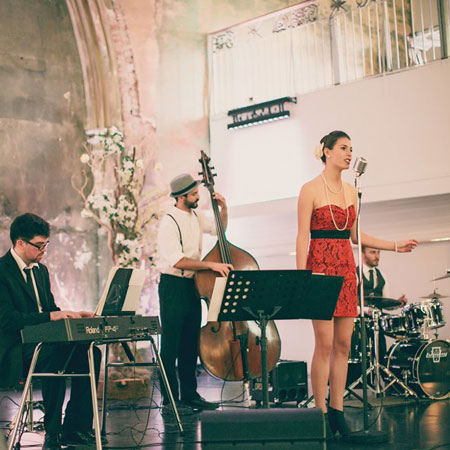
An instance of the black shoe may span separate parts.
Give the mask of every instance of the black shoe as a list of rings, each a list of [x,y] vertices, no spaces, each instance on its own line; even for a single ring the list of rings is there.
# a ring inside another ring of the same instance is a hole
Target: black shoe
[[[90,435],[89,432],[79,431],[75,431],[63,431],[60,440],[61,444],[65,446],[71,446],[82,445],[87,446],[95,444],[95,436]]]
[[[46,433],[44,440],[43,447],[42,445],[42,450],[61,450],[61,448],[57,434],[54,434]]]
[[[330,424],[328,413],[324,413],[325,422],[326,430],[326,440],[335,440],[335,432],[332,431]]]
[[[199,396],[189,401],[185,401],[184,403],[192,408],[192,409],[197,410],[214,410],[219,408],[219,403],[211,402],[209,402],[200,396]]]
[[[189,406],[179,402],[176,402],[177,411],[180,416],[189,416],[194,414],[194,413],[193,409]],[[161,409],[161,413],[166,416],[170,415],[174,415],[172,405],[169,403],[164,405]]]
[[[96,443],[95,436],[95,431],[93,430],[88,431],[84,432],[95,446]],[[102,445],[106,445],[108,444],[108,440],[105,435],[101,435],[101,441]]]
[[[345,436],[350,435],[351,431],[346,422],[343,411],[337,410],[329,406],[328,409],[328,417],[331,430],[334,435],[338,431],[341,436]]]

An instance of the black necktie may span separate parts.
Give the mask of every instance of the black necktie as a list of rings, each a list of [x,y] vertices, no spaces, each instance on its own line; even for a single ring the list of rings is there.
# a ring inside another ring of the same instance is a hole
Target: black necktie
[[[31,268],[24,268],[24,271],[26,275],[26,282],[30,292],[32,296],[35,301],[38,308],[40,311],[40,305],[36,297],[32,279]]]
[[[369,269],[369,281],[370,289],[374,289],[374,269]]]
[[[34,295],[34,288],[32,280],[31,271],[31,269],[29,268],[25,268],[23,269],[26,275],[26,282],[29,288]]]

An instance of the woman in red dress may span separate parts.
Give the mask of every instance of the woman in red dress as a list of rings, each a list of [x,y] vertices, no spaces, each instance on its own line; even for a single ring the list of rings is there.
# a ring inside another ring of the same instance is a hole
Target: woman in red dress
[[[343,415],[343,402],[354,319],[357,315],[357,283],[355,263],[350,241],[357,245],[356,217],[357,213],[357,194],[355,188],[341,179],[341,173],[350,167],[352,152],[350,137],[344,131],[333,131],[321,139],[316,155],[325,165],[323,172],[317,177],[303,185],[298,200],[298,232],[296,244],[297,269],[309,269],[316,273],[344,276],[344,283],[331,321],[313,320],[315,346],[311,369],[311,382],[316,405],[326,413],[332,434],[338,432],[344,436],[350,432]],[[361,233],[362,245],[378,249],[402,252],[409,252],[417,246],[417,241],[413,239],[397,242],[383,240]],[[326,398],[329,383],[329,404],[327,409]]]

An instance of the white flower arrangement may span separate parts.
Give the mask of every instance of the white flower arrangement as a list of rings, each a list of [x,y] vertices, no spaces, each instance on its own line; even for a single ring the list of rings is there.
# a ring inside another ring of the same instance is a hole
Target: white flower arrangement
[[[317,159],[321,160],[324,154],[324,143],[322,143],[317,146],[316,146],[314,151],[314,155]]]
[[[137,158],[135,147],[130,151],[125,148],[123,133],[114,127],[86,131],[87,139],[80,160],[88,168],[82,171],[82,183],[78,186],[72,176],[72,184],[83,200],[84,207],[81,213],[82,217],[93,219],[107,231],[109,247],[111,251],[114,264],[122,266],[142,266],[145,261],[149,261],[154,269],[155,265],[157,223],[167,194],[167,190],[145,186],[145,165],[143,159]]]

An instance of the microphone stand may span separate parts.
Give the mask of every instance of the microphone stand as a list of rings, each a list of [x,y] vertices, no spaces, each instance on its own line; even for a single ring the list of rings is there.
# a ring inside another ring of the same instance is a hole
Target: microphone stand
[[[359,314],[361,326],[361,335],[362,365],[361,369],[362,373],[363,407],[364,426],[363,430],[345,435],[345,441],[352,443],[380,443],[387,442],[389,436],[386,432],[374,430],[369,430],[368,405],[367,370],[367,334],[366,325],[364,317],[364,297],[363,272],[361,232],[360,219],[362,191],[360,179],[362,172],[356,171],[355,183],[358,199],[358,209],[356,226],[357,230],[358,252],[359,286]]]

